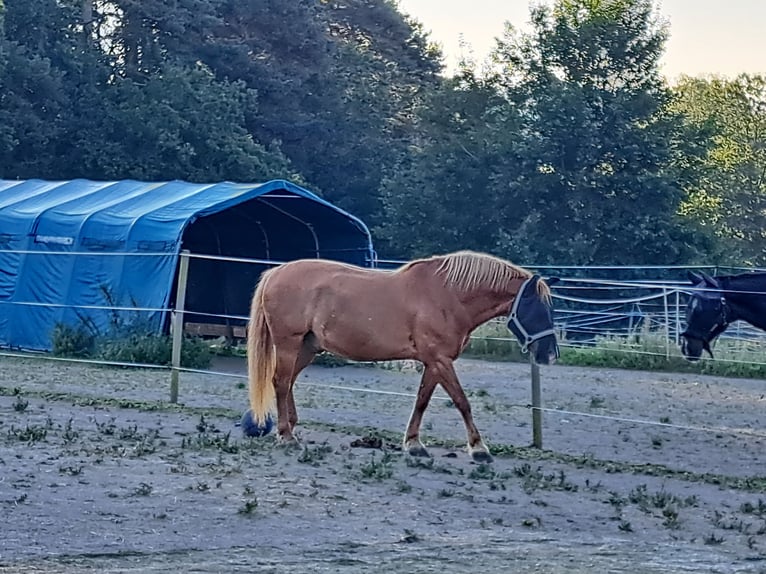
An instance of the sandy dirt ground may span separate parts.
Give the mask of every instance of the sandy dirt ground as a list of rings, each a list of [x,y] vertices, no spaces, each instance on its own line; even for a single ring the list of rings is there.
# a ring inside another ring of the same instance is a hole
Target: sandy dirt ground
[[[529,365],[460,360],[456,367],[473,406],[476,422],[496,457],[491,465],[473,463],[463,448],[465,433],[461,418],[443,393],[435,395],[424,420],[423,438],[433,457],[421,460],[402,454],[399,445],[420,376],[413,368],[309,367],[296,383],[301,448],[284,448],[271,437],[244,439],[237,423],[247,400],[242,359],[218,360],[214,374],[182,373],[179,405],[170,405],[168,371],[116,369],[43,360],[0,357],[0,572],[179,572],[349,573],[430,572],[649,573],[766,572],[765,381],[556,366],[542,368],[544,449],[532,449]]]

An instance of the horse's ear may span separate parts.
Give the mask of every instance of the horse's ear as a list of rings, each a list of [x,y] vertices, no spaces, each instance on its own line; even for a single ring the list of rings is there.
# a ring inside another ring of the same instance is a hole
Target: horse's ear
[[[720,286],[719,282],[714,278],[704,273],[700,273],[705,283],[710,287],[718,289]]]
[[[549,287],[559,283],[560,279],[559,277],[550,277],[546,279],[545,278],[545,282]]]
[[[705,281],[704,277],[698,273],[693,271],[687,271],[687,276],[689,280],[692,284],[704,283]]]

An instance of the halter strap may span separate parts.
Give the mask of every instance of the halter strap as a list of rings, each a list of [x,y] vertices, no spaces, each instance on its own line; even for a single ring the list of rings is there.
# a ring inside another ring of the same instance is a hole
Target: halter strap
[[[727,329],[730,324],[731,310],[724,295],[721,295],[719,302],[721,306],[721,321],[714,324],[707,333],[701,334],[690,332],[688,327],[681,335],[690,338],[698,340],[702,342],[703,348],[713,358],[713,353],[710,344],[717,337]]]
[[[721,306],[721,321],[714,324],[707,333],[702,334],[693,332],[687,328],[682,334],[682,336],[688,336],[706,342],[710,342],[727,329],[730,324],[731,310],[726,300],[725,296],[721,296],[719,301]]]
[[[527,286],[534,278],[534,276],[524,281],[519,290],[512,304],[508,317],[507,324],[512,324],[516,327],[523,338],[523,341],[520,341],[522,353],[526,353],[530,344],[537,340],[549,335],[555,335],[555,330],[552,328],[544,330],[534,334],[530,334],[518,319],[518,307]]]

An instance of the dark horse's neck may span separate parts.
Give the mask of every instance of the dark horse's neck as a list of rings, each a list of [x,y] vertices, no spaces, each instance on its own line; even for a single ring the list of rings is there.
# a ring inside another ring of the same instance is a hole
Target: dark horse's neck
[[[727,303],[732,314],[728,321],[742,320],[758,328],[766,330],[766,273],[746,273],[722,278],[722,286]]]

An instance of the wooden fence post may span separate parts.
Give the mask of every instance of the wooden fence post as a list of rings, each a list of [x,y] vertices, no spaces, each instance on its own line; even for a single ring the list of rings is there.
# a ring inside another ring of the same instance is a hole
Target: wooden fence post
[[[540,370],[539,365],[535,363],[531,353],[530,354],[531,377],[532,399],[532,418],[533,440],[533,446],[537,448],[542,448],[542,421],[540,377]]]
[[[664,310],[665,328],[666,350],[666,359],[670,360],[670,348],[671,344],[670,335],[670,320],[669,309],[668,292],[666,288],[663,288],[663,298]]]
[[[183,320],[188,273],[189,259],[190,252],[184,249],[180,254],[179,269],[175,308],[172,313],[172,323],[171,321],[172,335],[171,374],[170,397],[170,403],[177,403],[178,399],[179,376],[181,363],[181,353],[183,341]]]

